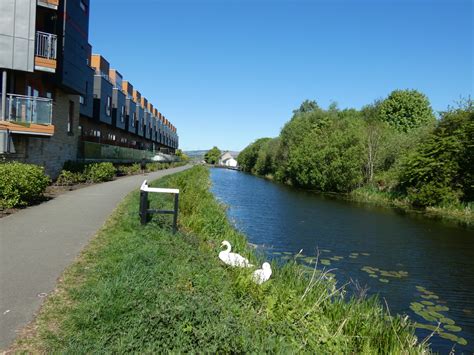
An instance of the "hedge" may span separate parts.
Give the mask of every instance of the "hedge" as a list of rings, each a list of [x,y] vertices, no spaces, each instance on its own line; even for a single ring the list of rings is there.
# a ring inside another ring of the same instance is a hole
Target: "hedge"
[[[10,208],[26,206],[40,199],[47,186],[50,184],[50,179],[44,172],[44,168],[36,165],[15,162],[0,163],[0,207],[5,208]]]

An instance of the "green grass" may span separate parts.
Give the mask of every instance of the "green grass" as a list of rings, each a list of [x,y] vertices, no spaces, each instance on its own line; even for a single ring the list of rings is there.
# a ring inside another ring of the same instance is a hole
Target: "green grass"
[[[428,207],[424,209],[419,209],[415,210],[410,204],[406,197],[387,192],[379,191],[375,188],[370,186],[364,186],[353,191],[347,195],[350,200],[358,202],[368,203],[380,206],[388,206],[398,208],[408,212],[421,212],[427,217],[438,219],[448,220],[469,227],[474,226],[474,207],[473,203],[467,204],[465,205],[460,203],[443,206]]]
[[[209,191],[209,171],[203,167],[196,167],[185,172],[161,179],[154,185],[179,187],[181,191],[179,224],[181,232],[173,236],[165,217],[155,218],[144,227],[139,224],[137,191],[128,196],[78,259],[64,274],[56,290],[46,301],[36,320],[17,341],[13,349],[18,351],[83,353],[96,352],[256,352],[271,351],[288,353],[297,351],[327,353],[417,353],[428,351],[424,345],[417,345],[412,326],[404,318],[388,316],[376,299],[348,298],[342,290],[320,272],[314,274],[292,262],[280,267],[273,265],[274,272],[270,281],[261,286],[254,285],[250,277],[252,270],[232,269],[223,265],[217,257],[222,239],[229,240],[237,252],[247,256],[255,263],[261,263],[247,245],[246,239],[229,224],[223,206],[219,205]],[[153,197],[152,206],[171,206],[172,202],[164,197]]]

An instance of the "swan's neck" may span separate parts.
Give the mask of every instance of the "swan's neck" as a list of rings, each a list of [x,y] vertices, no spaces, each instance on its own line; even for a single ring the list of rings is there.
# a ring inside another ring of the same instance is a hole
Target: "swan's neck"
[[[226,253],[230,253],[231,249],[231,245],[227,243],[225,244],[227,248],[225,251]]]

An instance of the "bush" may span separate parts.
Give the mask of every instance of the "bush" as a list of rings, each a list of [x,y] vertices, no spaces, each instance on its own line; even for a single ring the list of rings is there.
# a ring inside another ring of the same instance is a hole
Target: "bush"
[[[121,165],[117,167],[117,169],[120,174],[127,175],[131,175],[139,173],[141,172],[140,164],[136,163],[135,164],[129,165]]]
[[[147,163],[146,166],[146,171],[148,172],[152,172],[156,171],[161,170],[161,164],[159,163],[156,162],[152,163]]]
[[[0,163],[0,207],[7,208],[26,206],[39,199],[50,182],[50,178],[44,173],[44,168],[33,164],[25,164],[16,162]]]
[[[90,182],[102,182],[109,181],[113,180],[114,176],[115,176],[116,170],[112,163],[108,162],[102,163],[96,163],[89,165],[86,169],[86,173],[87,177]]]
[[[56,185],[61,186],[69,186],[77,184],[86,182],[87,180],[87,175],[86,177],[83,173],[77,172],[73,172],[66,170],[62,170],[56,181]]]

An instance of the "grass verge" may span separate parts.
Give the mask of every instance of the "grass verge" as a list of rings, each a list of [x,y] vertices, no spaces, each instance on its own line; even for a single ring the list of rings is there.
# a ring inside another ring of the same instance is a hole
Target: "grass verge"
[[[180,233],[173,235],[164,219],[155,218],[145,226],[140,226],[138,216],[138,193],[134,192],[123,201],[110,219],[74,264],[66,270],[56,290],[45,302],[36,319],[12,347],[15,351],[84,353],[95,352],[161,352],[165,350],[179,352],[294,352],[299,351],[333,353],[419,353],[427,351],[425,345],[417,344],[412,327],[405,318],[389,316],[375,298],[349,297],[332,281],[324,276],[324,271],[308,272],[292,261],[281,267],[273,266],[274,272],[270,281],[261,286],[254,285],[250,277],[252,270],[232,269],[222,265],[217,256],[222,239],[230,240],[236,251],[249,257],[253,263],[260,263],[247,245],[245,237],[229,224],[223,206],[219,205],[209,191],[210,180],[208,170],[202,166],[158,180],[155,185],[179,187],[181,191],[180,200]],[[154,206],[164,207],[172,203],[164,197],[156,197],[150,202]]]
[[[380,206],[386,206],[398,208],[407,212],[417,212],[422,213],[427,217],[454,222],[463,226],[472,227],[474,226],[474,206],[472,203],[467,205],[460,204],[456,204],[444,206],[427,207],[426,209],[421,209],[415,210],[409,203],[406,198],[398,196],[385,192],[380,191],[371,187],[367,186],[356,189],[347,195],[349,200],[359,202],[368,203]]]

